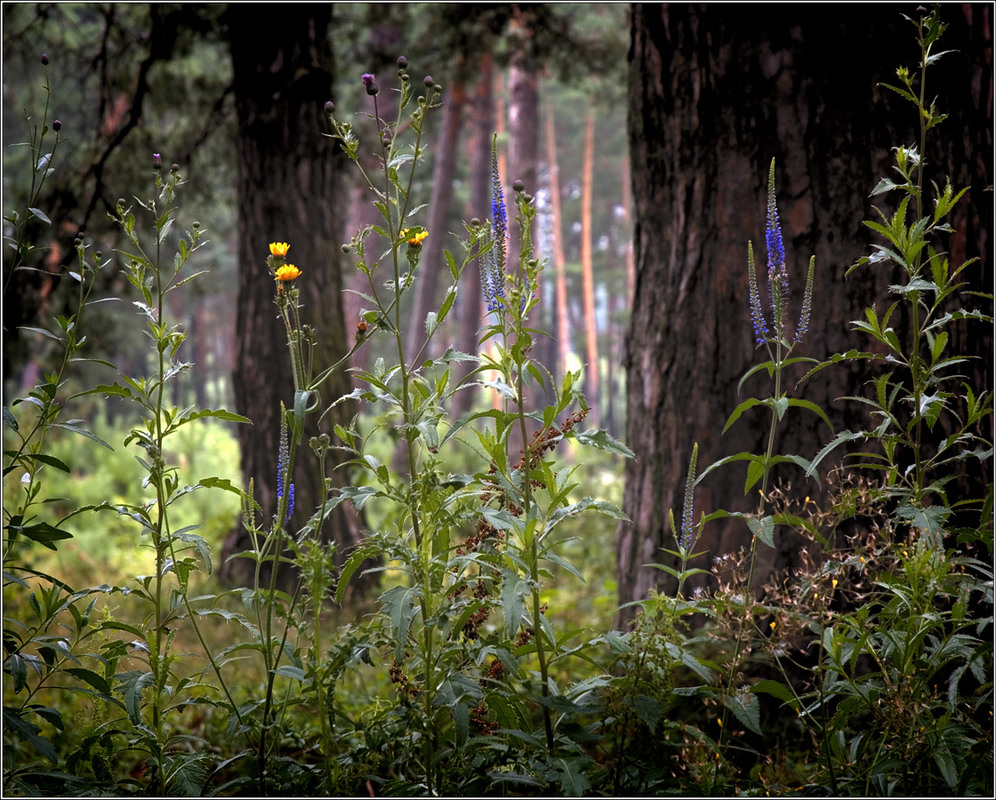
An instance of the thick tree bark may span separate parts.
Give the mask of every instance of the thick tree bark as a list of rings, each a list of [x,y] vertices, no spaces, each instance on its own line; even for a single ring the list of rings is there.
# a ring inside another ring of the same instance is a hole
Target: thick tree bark
[[[636,5],[632,7],[629,128],[634,200],[636,283],[626,359],[628,379],[628,442],[638,457],[627,464],[624,509],[634,521],[618,528],[618,581],[621,604],[643,597],[655,585],[674,591],[669,576],[644,564],[666,561],[660,547],[675,547],[666,523],[669,508],[681,509],[683,479],[694,442],[700,443],[699,470],[728,454],[763,451],[768,419],[744,417],[721,437],[722,424],[739,401],[752,394],[766,396],[771,387],[755,376],[738,396],[737,380],[757,360],[748,311],[746,244],[751,239],[763,265],[765,183],[770,158],[777,158],[776,184],[792,287],[790,320],[797,314],[809,256],[816,255],[816,279],[810,332],[798,354],[821,358],[870,343],[849,329],[866,305],[892,303],[887,287],[896,277],[867,267],[844,279],[844,271],[870,248],[862,220],[874,217],[867,194],[891,169],[891,147],[914,141],[918,130],[915,107],[877,85],[895,80],[895,67],[919,63],[914,28],[900,16],[918,17],[914,6],[781,6],[769,12],[756,6]],[[927,155],[935,179],[973,187],[953,223],[965,233],[951,239],[952,258],[980,255],[983,261],[965,277],[991,293],[991,193],[992,124],[991,25],[988,6],[949,6],[942,15],[951,23],[940,48],[962,50],[941,60],[929,81],[949,119],[933,132]],[[836,400],[859,391],[870,372],[851,367],[829,369],[800,389],[802,396],[826,409],[836,427],[854,425],[855,404]],[[696,492],[696,510],[744,510],[743,468],[727,467],[709,475]],[[812,457],[831,435],[814,417],[789,414],[779,435],[778,451]],[[958,326],[960,352],[975,352],[976,386],[991,384],[991,332]],[[742,524],[710,525],[699,547],[712,558],[750,542]],[[780,528],[776,551],[761,547],[760,577],[794,562],[799,542]],[[808,494],[820,491],[796,470],[781,473]],[[632,617],[632,609],[619,613],[620,625]]]
[[[234,377],[236,409],[254,423],[239,430],[245,486],[252,478],[265,522],[275,511],[276,470],[281,402],[292,408],[294,391],[284,329],[274,302],[274,283],[265,262],[271,240],[291,243],[288,261],[299,266],[303,322],[313,325],[319,337],[314,360],[319,370],[339,359],[348,350],[344,329],[336,215],[342,157],[323,135],[324,105],[332,93],[332,60],[329,42],[331,5],[252,6],[232,4],[227,12],[233,68],[234,92],[239,124],[238,154],[239,256],[241,271],[237,315],[238,354]],[[294,477],[297,509],[290,527],[303,522],[321,504],[325,483],[308,446],[308,437],[318,432],[310,425],[301,444]],[[322,534],[337,543],[339,563],[361,536],[356,515],[343,503]],[[322,407],[349,390],[345,371],[338,372],[322,388]],[[223,574],[234,580],[246,580],[249,561],[235,558],[225,564]],[[246,549],[245,533],[239,528],[227,537],[224,556]]]

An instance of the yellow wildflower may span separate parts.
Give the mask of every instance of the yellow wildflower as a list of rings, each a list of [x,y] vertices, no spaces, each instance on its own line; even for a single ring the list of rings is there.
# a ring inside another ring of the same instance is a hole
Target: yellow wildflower
[[[299,277],[301,272],[296,266],[292,264],[282,265],[276,269],[274,276],[277,281],[286,282],[292,281]]]
[[[428,235],[428,231],[421,231],[408,238],[407,239],[407,243],[412,246],[419,246]],[[407,237],[410,232],[410,229],[406,229],[400,232],[402,237]]]
[[[275,257],[282,258],[286,256],[290,245],[285,242],[273,242],[269,244],[270,253]]]

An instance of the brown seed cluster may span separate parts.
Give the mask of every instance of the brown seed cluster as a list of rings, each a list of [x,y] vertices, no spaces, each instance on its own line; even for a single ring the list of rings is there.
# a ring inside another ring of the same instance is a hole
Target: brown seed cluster
[[[396,684],[403,704],[408,705],[421,693],[418,687],[411,685],[409,680],[403,669],[395,659],[392,665],[389,669],[389,676],[392,683]]]

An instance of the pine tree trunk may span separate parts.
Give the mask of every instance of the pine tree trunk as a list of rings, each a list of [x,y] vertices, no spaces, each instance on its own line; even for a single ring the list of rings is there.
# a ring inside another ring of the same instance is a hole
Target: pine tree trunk
[[[861,222],[874,216],[868,196],[881,177],[891,174],[891,146],[914,140],[918,124],[914,107],[877,85],[895,80],[896,66],[918,63],[915,31],[896,7],[793,5],[765,15],[753,6],[637,5],[632,6],[628,125],[632,160],[636,280],[626,359],[628,386],[627,440],[637,457],[627,464],[624,509],[634,522],[619,527],[617,540],[619,603],[644,597],[650,588],[675,589],[668,575],[643,565],[666,561],[659,548],[675,546],[666,522],[670,507],[680,516],[684,476],[694,442],[700,443],[699,471],[721,457],[743,451],[763,453],[768,420],[745,415],[721,437],[722,425],[738,402],[750,395],[767,396],[771,386],[756,376],[738,392],[738,378],[757,361],[748,309],[746,246],[750,238],[763,254],[765,186],[769,161],[776,157],[776,182],[792,291],[789,319],[794,323],[810,254],[815,254],[817,270],[810,332],[797,354],[821,358],[870,343],[850,330],[849,321],[862,318],[864,306],[889,304],[893,275],[860,268],[844,281],[844,271],[869,249],[870,236]],[[932,88],[951,117],[934,131],[936,174],[973,188],[960,213],[967,213],[966,236],[952,239],[954,255],[981,255],[982,263],[966,277],[991,292],[992,197],[982,190],[991,183],[992,82],[989,8],[952,6],[942,15],[952,24],[941,44],[964,52],[941,59]],[[872,372],[852,367],[826,370],[797,391],[827,411],[837,430],[862,423],[855,405],[836,400],[859,391]],[[745,510],[742,466],[713,471],[696,490],[696,511]],[[780,432],[777,451],[811,458],[832,436],[826,426],[790,411]],[[745,526],[734,521],[709,525],[699,548],[709,555],[692,566],[708,567],[713,558],[750,543]],[[797,563],[800,541],[779,528],[776,551],[762,546],[759,577]],[[960,343],[980,356],[981,386],[991,382],[991,332],[972,328],[979,340]],[[816,495],[822,483],[805,483],[798,469],[781,473],[800,492]],[[633,609],[619,612],[620,625],[632,617]],[[967,25],[965,15],[975,13],[981,18]]]
[[[319,332],[315,362],[320,369],[338,360],[347,349],[343,319],[336,210],[343,158],[322,134],[327,124],[322,107],[332,93],[332,58],[329,45],[330,5],[253,6],[232,4],[228,11],[235,102],[238,119],[239,289],[236,332],[238,346],[233,384],[236,410],[254,423],[240,428],[243,479],[246,487],[253,478],[265,525],[275,511],[276,470],[281,402],[292,408],[295,394],[286,344],[286,334],[274,303],[274,282],[265,263],[269,241],[290,242],[289,262],[298,265],[303,320]],[[322,502],[325,476],[319,473],[307,439],[319,431],[310,424],[300,445],[295,474],[296,510],[290,526],[301,525]],[[361,536],[356,513],[342,504],[327,524],[323,535],[337,544],[339,563]],[[321,389],[322,408],[349,390],[345,370],[332,377]],[[252,564],[242,558],[225,562],[220,573],[230,580],[247,581]],[[247,536],[240,526],[226,541],[222,558],[248,548]],[[346,410],[331,421],[348,421]]]
[[[582,208],[581,215],[581,253],[582,295],[586,351],[585,384],[586,399],[592,411],[588,418],[590,424],[597,426],[600,403],[599,365],[597,339],[598,334],[595,314],[592,245],[592,206],[594,150],[594,110],[589,103],[585,113],[585,132],[581,195]]]
[[[549,103],[547,108],[545,129],[547,162],[548,162],[552,236],[552,259],[555,276],[556,300],[555,304],[556,334],[559,357],[554,374],[562,376],[568,367],[571,350],[566,273],[566,260],[564,256],[559,168],[556,146],[555,123],[553,104]]]
[[[443,257],[444,246],[449,237],[446,227],[451,204],[457,152],[457,143],[466,104],[466,92],[462,82],[456,81],[448,91],[443,110],[441,128],[432,152],[433,158],[432,184],[426,225],[429,235],[425,241],[415,284],[407,347],[409,362],[414,360],[425,344],[425,318],[428,313],[436,308],[441,274],[448,281],[449,271]],[[432,357],[432,352],[421,354],[421,360]]]
[[[469,196],[468,219],[476,218],[484,221],[490,218],[491,151],[495,120],[494,93],[493,89],[494,75],[491,54],[485,53],[480,56],[480,70],[474,97],[471,170],[469,180]],[[471,263],[461,277],[459,306],[460,322],[458,350],[475,355],[478,350],[477,340],[483,317],[483,304],[479,265]],[[469,386],[454,394],[451,412],[455,419],[471,409],[477,393],[475,387]],[[455,381],[462,382],[473,368],[467,364],[455,364],[453,368]]]

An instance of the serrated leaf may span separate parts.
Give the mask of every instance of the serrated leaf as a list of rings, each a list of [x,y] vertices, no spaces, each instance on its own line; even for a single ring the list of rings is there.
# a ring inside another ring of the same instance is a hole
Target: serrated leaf
[[[389,619],[393,637],[396,643],[395,652],[395,657],[400,663],[403,659],[404,651],[414,614],[414,603],[420,593],[418,587],[395,586],[380,596],[382,611]]]
[[[730,709],[739,721],[751,731],[759,735],[763,735],[760,725],[760,704],[756,695],[750,694],[742,702],[739,696],[722,695],[723,704]]]
[[[762,518],[752,517],[747,517],[747,524],[752,533],[764,543],[771,548],[775,548],[774,537],[774,529],[775,531],[774,519],[771,515]]]

